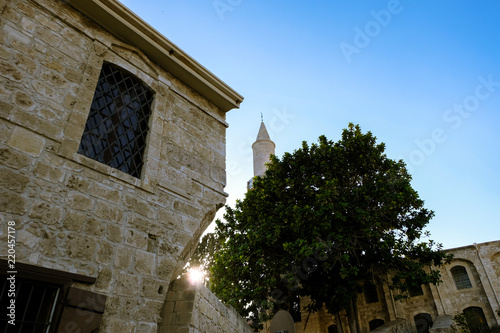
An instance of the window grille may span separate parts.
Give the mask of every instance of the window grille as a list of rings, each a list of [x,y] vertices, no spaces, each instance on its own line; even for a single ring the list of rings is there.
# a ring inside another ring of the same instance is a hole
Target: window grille
[[[34,281],[16,279],[15,306],[15,325],[8,324],[9,317],[5,316],[0,317],[0,333],[23,333],[48,332],[54,319],[54,313],[58,299],[60,295],[60,287],[48,284],[39,283]],[[6,309],[11,299],[13,299],[9,294],[9,286],[10,282],[2,276],[3,283],[0,298],[0,302],[2,309]]]
[[[143,164],[143,154],[145,149],[147,136],[149,128],[148,123],[151,112],[151,106],[154,95],[153,91],[142,82],[127,72],[114,65],[105,63],[102,68],[85,128],[83,133],[78,152],[88,157],[139,178]]]
[[[450,271],[452,275],[456,285],[457,289],[461,289],[472,288],[472,285],[467,273],[466,268],[462,266],[456,266],[450,269]]]

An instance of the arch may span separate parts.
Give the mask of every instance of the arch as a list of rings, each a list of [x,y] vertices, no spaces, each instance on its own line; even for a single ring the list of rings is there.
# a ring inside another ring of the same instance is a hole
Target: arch
[[[415,325],[418,333],[428,333],[430,328],[432,327],[433,322],[432,317],[430,314],[426,313],[420,313],[416,315],[415,314],[414,319]]]
[[[336,333],[338,332],[337,325],[335,324],[328,326],[328,333]]]
[[[372,331],[381,326],[385,324],[385,321],[382,319],[373,319],[369,323],[368,322],[370,331]]]
[[[455,266],[450,269],[450,273],[451,273],[457,289],[465,289],[472,288],[472,284],[470,280],[469,276],[465,267],[460,265],[456,265],[458,266]]]
[[[463,309],[463,313],[467,322],[468,327],[471,333],[486,333],[490,331],[483,309],[480,307],[474,306]]]

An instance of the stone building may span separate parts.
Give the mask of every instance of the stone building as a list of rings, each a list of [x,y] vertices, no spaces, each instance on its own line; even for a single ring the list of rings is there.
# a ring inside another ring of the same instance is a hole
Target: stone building
[[[16,289],[15,331],[20,332],[157,332],[167,325],[162,315],[170,282],[175,279],[195,248],[199,238],[225,200],[225,151],[226,111],[238,107],[243,98],[236,92],[116,0],[0,0],[0,219],[2,294],[2,307],[10,304],[9,288]],[[8,323],[3,315],[0,321],[2,331]],[[15,283],[5,278],[14,275]]]
[[[396,301],[393,293],[386,285],[380,284],[375,285],[366,283],[363,287],[364,293],[357,298],[357,325],[359,333],[374,331],[381,332],[397,331],[402,332],[450,332],[453,324],[452,318],[459,313],[466,313],[477,327],[477,332],[485,332],[488,327],[492,327],[500,324],[500,240],[445,250],[454,255],[453,261],[440,269],[442,281],[439,285],[423,285],[420,289],[411,291],[410,298],[402,301]],[[308,299],[302,299],[295,313],[284,313],[280,311],[272,321],[267,323],[261,332],[270,333],[280,332],[313,333],[349,332],[348,318],[343,312],[337,317],[330,314],[325,309],[311,314],[303,310],[308,303]],[[252,145],[254,156],[254,176],[260,176],[264,174],[269,155],[274,153],[275,145],[271,140],[264,124],[261,123],[256,142]]]

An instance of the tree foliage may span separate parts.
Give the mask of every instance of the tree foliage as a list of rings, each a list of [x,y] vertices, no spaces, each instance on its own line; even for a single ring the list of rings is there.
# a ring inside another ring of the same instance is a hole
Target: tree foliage
[[[237,202],[234,209],[227,206],[223,222],[218,219],[216,231],[219,246],[210,263],[212,290],[224,301],[230,304],[257,327],[264,320],[268,320],[279,308],[290,309],[297,296],[310,296],[309,311],[315,311],[325,306],[332,315],[342,310],[353,311],[354,301],[366,281],[384,282],[403,296],[411,289],[425,283],[437,283],[440,277],[438,271],[431,267],[440,266],[448,258],[432,240],[424,241],[425,229],[434,213],[424,207],[424,203],[410,184],[411,179],[403,161],[390,160],[385,154],[385,144],[376,144],[376,138],[369,132],[363,134],[359,126],[350,125],[343,132],[341,141],[334,142],[321,135],[317,144],[303,143],[301,148],[278,159],[273,156],[264,177],[255,177],[252,189],[247,192],[244,199]]]

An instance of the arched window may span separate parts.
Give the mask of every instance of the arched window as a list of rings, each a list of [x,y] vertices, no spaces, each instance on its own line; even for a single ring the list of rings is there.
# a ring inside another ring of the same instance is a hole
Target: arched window
[[[490,332],[489,327],[482,308],[478,307],[471,307],[464,309],[463,313],[464,313],[469,329],[471,333],[485,333]]]
[[[381,319],[374,319],[369,322],[369,327],[370,331],[374,330],[379,327],[385,324],[385,321]]]
[[[379,302],[379,300],[376,286],[372,283],[366,282],[368,283],[365,283],[363,288],[364,290],[365,302],[368,303],[366,304]]]
[[[466,268],[462,266],[456,266],[450,269],[450,271],[453,277],[457,289],[461,289],[472,288],[472,285],[467,273]]]
[[[416,326],[417,332],[418,333],[428,333],[430,328],[431,328],[433,323],[431,315],[427,313],[421,313],[414,316],[414,321]]]
[[[337,325],[330,325],[328,328],[328,333],[337,333]]]
[[[421,285],[416,285],[418,286],[411,286],[409,289],[409,296],[412,297],[420,296],[424,294],[423,290]]]

